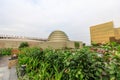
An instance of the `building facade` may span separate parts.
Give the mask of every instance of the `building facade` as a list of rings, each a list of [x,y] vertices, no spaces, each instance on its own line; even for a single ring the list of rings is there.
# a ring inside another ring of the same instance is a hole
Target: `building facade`
[[[18,48],[22,41],[23,42],[28,42],[28,43],[30,47],[35,47],[33,46],[38,47],[45,49],[48,48],[58,49],[63,48],[77,48],[75,46],[75,42],[77,42],[79,44],[79,48],[80,48],[84,45],[83,44],[81,41],[73,41],[69,40],[69,39],[65,32],[58,30],[53,31],[50,35],[49,35],[47,40],[39,40],[33,39],[31,40],[30,38],[26,38],[25,40],[25,38],[21,39],[18,38],[16,39],[5,37],[6,38],[2,37],[0,39],[0,48]]]
[[[104,43],[102,44],[114,41],[119,41],[120,37],[120,28],[114,28],[114,26],[113,22],[109,22],[105,23],[93,26],[90,27],[90,31],[91,43]]]

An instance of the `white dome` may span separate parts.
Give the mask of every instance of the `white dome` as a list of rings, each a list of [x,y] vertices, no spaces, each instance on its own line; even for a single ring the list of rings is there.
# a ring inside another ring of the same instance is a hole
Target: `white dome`
[[[48,41],[57,42],[64,42],[69,40],[67,36],[63,31],[57,30],[55,31],[54,31],[49,35],[48,40]]]

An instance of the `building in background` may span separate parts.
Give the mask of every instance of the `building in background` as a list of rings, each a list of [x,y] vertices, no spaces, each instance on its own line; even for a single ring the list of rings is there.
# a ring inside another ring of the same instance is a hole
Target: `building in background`
[[[115,38],[119,43],[120,41],[120,28],[115,28]]]
[[[84,45],[83,44],[81,41],[73,41],[69,40],[69,39],[65,32],[58,30],[56,30],[54,31],[49,35],[48,39],[42,39],[28,38],[22,38],[14,37],[16,38],[7,36],[1,36],[0,39],[0,48],[18,48],[21,42],[29,42],[27,43],[31,46],[29,47],[35,47],[33,46],[44,48],[42,49],[48,48],[49,48],[49,47],[54,49],[67,48],[77,48],[75,47],[80,48]],[[77,47],[76,45],[77,42]]]
[[[115,41],[118,42],[120,41],[120,28],[114,28],[114,26],[113,22],[109,22],[105,23],[93,26],[90,27],[90,31],[91,43],[104,43],[102,44]]]

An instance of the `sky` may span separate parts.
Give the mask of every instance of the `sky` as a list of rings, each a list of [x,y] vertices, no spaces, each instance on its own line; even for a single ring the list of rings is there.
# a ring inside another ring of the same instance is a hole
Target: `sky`
[[[20,36],[33,37],[44,38],[48,38],[49,35],[52,31],[57,30],[61,30],[65,32],[68,36],[70,40],[78,41],[82,41],[87,44],[90,44],[90,26],[91,26],[107,22],[112,21],[114,22],[114,26],[116,27],[120,27],[120,0],[0,0],[0,34],[15,35]]]

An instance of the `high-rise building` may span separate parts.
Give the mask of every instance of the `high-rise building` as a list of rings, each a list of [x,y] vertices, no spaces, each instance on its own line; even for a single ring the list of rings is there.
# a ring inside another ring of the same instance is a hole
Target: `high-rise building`
[[[119,41],[120,37],[120,28],[114,28],[114,26],[113,22],[108,22],[106,23],[105,23],[93,26],[90,27],[90,32],[91,40],[91,44],[92,42],[95,43],[107,43],[113,41]]]

